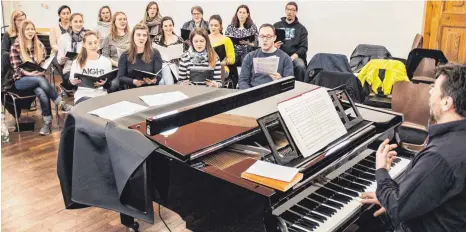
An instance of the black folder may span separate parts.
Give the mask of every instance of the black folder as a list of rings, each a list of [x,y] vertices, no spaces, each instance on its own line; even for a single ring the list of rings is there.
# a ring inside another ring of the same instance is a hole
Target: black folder
[[[227,36],[232,40],[233,44],[238,45],[240,45],[240,41],[244,41],[243,40],[250,42],[254,42],[255,40],[255,35],[251,35],[249,36],[237,38],[238,37],[233,37]]]
[[[286,33],[284,29],[275,29],[276,37],[275,43],[276,42],[284,42],[286,37]]]
[[[219,57],[219,60],[222,61],[226,58],[226,54],[225,45],[224,44],[214,47],[215,52],[216,52]]]
[[[181,38],[186,41],[187,40],[189,40],[189,36],[191,32],[191,30],[183,29],[181,29]]]
[[[55,56],[53,56],[55,55],[51,56],[42,63],[44,64],[40,65],[36,64],[32,62],[26,61],[26,62],[21,64],[20,67],[21,68],[29,72],[37,71],[40,72],[45,72],[49,67],[53,60]]]
[[[143,80],[144,78],[148,78],[152,80],[155,78],[157,78],[157,80],[156,84],[158,84],[160,81],[162,77],[154,73],[149,72],[135,69],[135,70],[132,71],[127,75],[135,79],[139,80]]]
[[[214,73],[214,69],[209,67],[192,67],[190,70],[189,78],[191,82],[196,83],[203,83],[207,80],[213,80]]]
[[[78,54],[79,53],[73,52],[68,51],[65,56],[71,60],[75,60],[77,58]]]
[[[102,80],[106,80],[106,84],[111,82],[114,78],[116,78],[118,71],[118,69],[115,69],[107,73],[97,77],[83,74],[75,74],[75,78],[80,80],[82,81],[80,85],[79,86],[90,88],[96,88],[94,85],[94,83]]]

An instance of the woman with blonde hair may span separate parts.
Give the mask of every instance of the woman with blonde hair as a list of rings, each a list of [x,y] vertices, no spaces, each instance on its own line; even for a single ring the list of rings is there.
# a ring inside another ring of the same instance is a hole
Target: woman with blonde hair
[[[76,85],[80,84],[82,82],[75,78],[75,74],[83,74],[91,76],[100,76],[106,74],[112,70],[112,66],[110,61],[106,56],[101,56],[98,52],[100,46],[99,37],[97,33],[93,31],[89,31],[84,34],[82,47],[77,59],[73,61],[70,74],[70,80],[71,84]],[[107,92],[104,85],[107,81],[103,80],[94,83],[95,88],[91,88],[83,87],[79,86],[74,96],[75,104],[81,102],[90,98],[107,94]]]
[[[149,2],[145,9],[144,18],[144,19],[140,22],[145,24],[148,28],[150,36],[151,35],[156,35],[160,33],[160,29],[162,16],[161,17],[159,5],[154,1],[150,1],[152,2]]]
[[[160,71],[162,67],[162,59],[158,50],[152,48],[149,36],[148,28],[145,24],[139,23],[133,29],[131,35],[131,42],[128,50],[121,54],[118,64],[118,72],[117,77],[121,83],[130,88],[139,87],[145,85],[153,85],[157,83],[155,77],[152,81],[149,77],[142,80],[135,79],[129,75],[134,70],[138,70],[152,73],[156,73]]]
[[[118,66],[118,61],[121,54],[129,48],[130,42],[130,31],[125,13],[119,11],[114,14],[112,18],[110,34],[103,40],[103,44],[101,45],[102,49],[102,55],[108,57],[111,61],[113,66],[116,67]]]
[[[34,71],[28,71],[21,68],[20,65],[28,61],[40,65],[45,60],[46,54],[45,48],[37,36],[35,26],[31,21],[27,20],[22,23],[18,38],[11,47],[10,52],[10,59],[14,72],[13,76],[16,89],[20,90],[33,90],[39,99],[44,122],[42,127],[40,130],[40,134],[45,135],[51,132],[52,115],[50,101],[51,100],[63,111],[69,111],[71,108],[56,91],[44,76],[44,72]]]
[[[214,69],[214,73],[213,80],[206,80],[205,83],[208,86],[217,88],[222,86],[221,75],[221,64],[219,58],[216,53],[211,44],[209,37],[206,30],[202,28],[194,28],[190,34],[189,39],[191,45],[187,52],[182,55],[179,70],[179,80],[181,85],[186,85],[193,84],[189,81],[190,77],[190,70],[194,67],[208,67]]]
[[[23,21],[26,20],[26,15],[23,11],[17,10],[11,14],[11,23],[7,32],[3,35],[1,49],[2,53],[1,60],[1,76],[4,81],[4,77],[8,74],[7,73],[11,68],[11,66],[9,56],[10,50],[16,39],[18,37],[19,29]],[[2,83],[2,87],[4,87],[6,83]],[[9,75],[10,77],[11,75],[11,71]]]

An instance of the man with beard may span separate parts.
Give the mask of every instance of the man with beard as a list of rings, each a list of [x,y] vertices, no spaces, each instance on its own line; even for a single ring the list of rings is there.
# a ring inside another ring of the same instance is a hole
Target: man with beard
[[[393,224],[397,227],[396,231],[428,232],[432,231],[463,231],[466,226],[466,99],[466,65],[446,65],[438,68],[436,83],[431,86],[429,104],[432,124],[428,127],[428,142],[424,149],[417,154],[405,171],[405,175],[400,183],[395,182],[390,176],[387,169],[390,165],[392,158],[397,154],[393,150],[397,145],[389,145],[387,140],[380,145],[376,155],[376,172],[377,188],[375,193],[363,193],[361,196],[363,204],[376,204],[383,207],[375,212],[374,217],[386,212],[391,219]]]
[[[306,68],[306,55],[308,48],[308,33],[306,29],[298,20],[297,16],[298,9],[298,5],[294,2],[290,2],[286,4],[285,11],[286,17],[282,17],[281,20],[273,25],[275,28],[285,30],[285,38],[284,42],[276,42],[275,47],[279,48],[290,56],[293,62],[294,71],[294,75],[298,81],[303,81],[304,79]]]

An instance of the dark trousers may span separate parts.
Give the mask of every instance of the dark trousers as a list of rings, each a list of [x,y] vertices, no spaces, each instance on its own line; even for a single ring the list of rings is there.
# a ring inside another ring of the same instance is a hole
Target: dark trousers
[[[9,53],[7,52],[2,52],[1,57],[1,71],[2,85],[5,80],[5,76],[8,71],[9,70],[11,69],[11,67]]]
[[[51,84],[50,84],[48,80],[43,77],[37,76],[25,76],[20,79],[15,81],[15,86],[17,90],[34,90],[35,94],[39,98],[41,110],[43,116],[49,116],[52,114],[51,109],[50,99],[54,101],[58,98],[58,94]]]
[[[300,58],[298,58],[294,60],[293,59],[294,75],[297,81],[299,81],[303,82],[304,80],[306,69],[306,65],[304,60]]]

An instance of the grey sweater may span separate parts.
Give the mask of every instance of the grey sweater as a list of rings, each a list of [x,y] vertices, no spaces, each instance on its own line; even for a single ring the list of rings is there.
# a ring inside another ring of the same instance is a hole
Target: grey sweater
[[[279,49],[272,53],[264,53],[261,48],[247,54],[245,58],[242,63],[240,76],[239,77],[239,89],[245,89],[266,83],[273,81],[273,80],[269,75],[258,73],[254,73],[253,58],[260,57],[258,58],[265,57],[275,56],[279,57],[279,61],[278,68],[277,72],[283,77],[292,76],[294,75],[293,68],[293,64],[291,59],[286,53]]]

